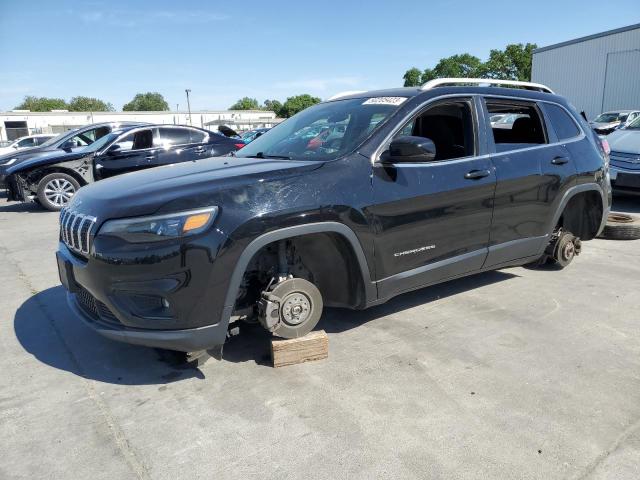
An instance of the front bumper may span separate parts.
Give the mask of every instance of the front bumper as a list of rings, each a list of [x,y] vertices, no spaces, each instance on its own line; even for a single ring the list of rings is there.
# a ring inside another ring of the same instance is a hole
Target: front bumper
[[[611,165],[610,163],[609,171],[612,189],[619,191],[640,192],[640,169],[625,168],[617,165]]]
[[[211,349],[223,344],[226,338],[227,326],[220,323],[192,329],[174,330],[149,330],[129,328],[122,326],[118,327],[113,324],[101,321],[100,316],[94,315],[81,305],[78,299],[78,294],[67,292],[67,302],[72,312],[88,326],[101,335],[113,340],[130,344],[187,352],[192,352]]]
[[[111,252],[98,257],[92,255],[85,257],[72,252],[62,241],[56,254],[61,282],[67,290],[68,302],[71,309],[82,321],[103,336],[126,343],[187,352],[212,349],[225,343],[229,321],[224,314],[225,278],[217,271],[216,252],[226,237],[213,233],[186,244],[177,244],[151,250],[141,247],[107,246],[108,242],[101,241],[102,251]]]

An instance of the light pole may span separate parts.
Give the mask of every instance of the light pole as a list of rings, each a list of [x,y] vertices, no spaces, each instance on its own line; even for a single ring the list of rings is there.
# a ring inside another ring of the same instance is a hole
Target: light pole
[[[191,91],[190,89],[185,89],[187,101],[188,108],[189,120],[190,125],[192,125],[191,112],[190,108],[190,104],[189,95]]]

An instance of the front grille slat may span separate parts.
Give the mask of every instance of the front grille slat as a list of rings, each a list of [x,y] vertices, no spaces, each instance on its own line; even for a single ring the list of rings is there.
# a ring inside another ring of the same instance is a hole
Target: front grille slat
[[[90,251],[91,241],[91,236],[96,222],[96,218],[91,216],[78,213],[65,207],[62,210],[60,216],[60,238],[68,248],[77,253],[84,255],[88,255]]]

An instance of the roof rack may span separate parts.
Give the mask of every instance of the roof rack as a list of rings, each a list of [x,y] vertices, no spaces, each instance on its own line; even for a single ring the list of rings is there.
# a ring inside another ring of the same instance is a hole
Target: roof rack
[[[472,78],[439,78],[437,79],[433,79],[422,85],[421,90],[429,90],[435,87],[441,86],[452,85],[477,84],[482,86],[501,85],[516,87],[521,87],[525,89],[534,90],[547,93],[554,93],[550,88],[542,84],[530,82],[507,80]]]

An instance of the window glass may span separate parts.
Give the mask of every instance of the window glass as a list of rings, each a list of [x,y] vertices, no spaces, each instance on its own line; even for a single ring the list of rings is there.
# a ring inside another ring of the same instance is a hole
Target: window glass
[[[322,103],[306,109],[268,131],[237,152],[237,157],[245,157],[297,159],[325,161],[337,158],[351,152],[359,145],[381,124],[406,101],[406,97],[373,97],[367,98],[343,99]]]
[[[160,128],[159,140],[160,146],[168,148],[174,145],[182,145],[190,143],[190,133],[189,129],[183,128],[164,128]]]
[[[559,140],[564,140],[576,137],[581,133],[575,122],[565,110],[559,106],[551,104],[544,104],[544,108],[554,129]]]
[[[192,129],[194,130],[189,130],[190,134],[190,139],[189,143],[201,143],[204,141],[206,134],[203,132],[198,130]]]
[[[486,104],[488,112],[495,145],[498,152],[520,148],[525,148],[532,145],[547,143],[543,125],[541,117],[537,109],[533,104],[521,103],[512,103],[496,102],[489,100]],[[492,120],[496,115],[502,115],[493,122]]]
[[[437,161],[467,157],[475,155],[475,142],[471,104],[469,100],[442,103],[429,107],[402,127],[394,137],[409,136],[415,136],[428,138],[433,141],[436,148],[436,155],[434,160]]]
[[[40,146],[41,145],[45,144],[51,137],[37,137],[36,140],[36,144]]]
[[[71,138],[75,141],[77,146],[84,146],[92,144],[95,141],[110,133],[111,129],[107,126],[103,126],[92,129],[86,131],[78,134]]]
[[[35,140],[32,136],[32,138],[27,138],[23,139],[18,142],[18,147],[21,148],[31,147],[35,146]]]

